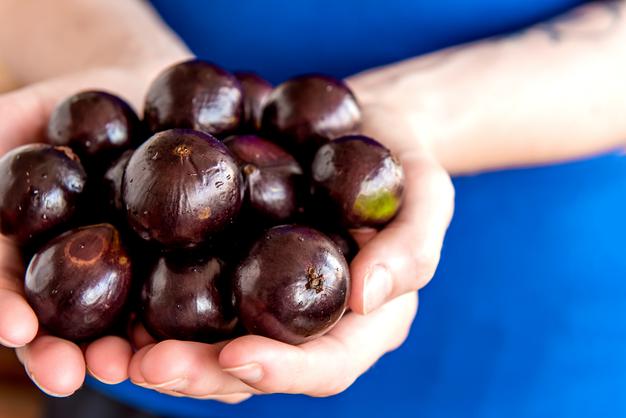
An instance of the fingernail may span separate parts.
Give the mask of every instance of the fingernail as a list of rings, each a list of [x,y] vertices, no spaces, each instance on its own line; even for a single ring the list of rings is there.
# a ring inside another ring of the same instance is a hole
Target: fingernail
[[[110,385],[115,385],[121,382],[115,382],[104,379],[95,374],[91,369],[87,367],[87,372],[93,377],[99,381],[105,384]]]
[[[137,381],[135,381],[131,379],[131,383],[137,386],[144,388],[148,388],[149,386],[145,381],[141,382]]]
[[[166,382],[155,384],[150,384],[146,383],[141,386],[151,389],[175,390],[181,388],[186,380],[187,379],[180,377],[182,378],[177,378]]]
[[[391,275],[387,269],[387,268],[381,265],[375,265],[366,276],[364,284],[363,301],[363,308],[365,314],[372,312],[383,304],[387,299],[391,293],[392,287],[392,282]]]
[[[262,366],[258,363],[250,363],[241,366],[230,368],[223,369],[223,371],[228,373],[241,380],[251,383],[255,383],[260,381],[263,377],[263,371]]]
[[[29,377],[38,388],[43,392],[49,396],[58,398],[62,398],[71,396],[74,393],[66,394],[59,394],[52,391],[48,389],[39,383],[35,377],[31,372],[27,370],[27,373]]]

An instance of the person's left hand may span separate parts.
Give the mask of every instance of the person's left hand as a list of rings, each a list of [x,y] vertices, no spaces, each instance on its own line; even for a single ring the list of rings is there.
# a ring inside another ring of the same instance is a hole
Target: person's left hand
[[[366,230],[352,231],[361,248],[351,265],[352,288],[349,304],[351,309],[331,331],[318,339],[296,346],[255,335],[243,336],[228,342],[213,345],[172,340],[147,345],[139,350],[131,360],[129,374],[132,381],[138,385],[171,395],[216,400],[232,403],[240,402],[255,394],[280,393],[305,394],[313,396],[329,396],[342,392],[386,353],[400,346],[406,338],[417,310],[417,290],[427,284],[436,270],[444,236],[453,212],[454,191],[448,174],[430,155],[399,108],[380,104],[378,93],[367,91],[373,78],[366,75],[348,80],[362,103],[364,118],[363,132],[385,144],[400,158],[406,174],[405,199],[399,215],[383,231]],[[377,105],[370,105],[367,96],[376,99]]]

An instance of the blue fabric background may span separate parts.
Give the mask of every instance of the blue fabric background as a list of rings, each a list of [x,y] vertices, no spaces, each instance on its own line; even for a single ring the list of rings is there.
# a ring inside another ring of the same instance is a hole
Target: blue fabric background
[[[433,282],[421,293],[420,310],[407,343],[382,359],[345,393],[328,399],[276,395],[257,397],[237,406],[167,397],[126,384],[110,387],[91,381],[93,385],[119,399],[161,414],[205,417],[379,417],[383,415],[394,417],[557,417],[624,416],[626,412],[626,303],[626,258],[624,252],[626,241],[626,159],[612,155],[553,167],[508,171],[454,179],[457,192],[456,214],[445,243],[441,265]],[[361,70],[461,42],[516,29],[558,13],[580,2],[564,0],[536,1],[521,0],[441,1],[267,1],[263,2],[214,0],[210,2],[157,0],[154,5],[197,54],[232,69],[251,69],[276,82],[294,74],[317,71],[345,76]]]

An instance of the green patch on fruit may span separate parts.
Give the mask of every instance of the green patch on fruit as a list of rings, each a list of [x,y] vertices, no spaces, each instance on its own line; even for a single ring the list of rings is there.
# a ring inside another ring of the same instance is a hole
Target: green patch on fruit
[[[390,219],[397,212],[399,205],[399,199],[394,194],[389,191],[384,191],[370,195],[361,194],[356,200],[353,209],[358,216],[365,219],[383,221]]]

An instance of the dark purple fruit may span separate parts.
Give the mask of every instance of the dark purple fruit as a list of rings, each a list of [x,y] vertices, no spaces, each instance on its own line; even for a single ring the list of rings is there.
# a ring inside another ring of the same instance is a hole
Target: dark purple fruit
[[[276,144],[254,135],[240,135],[227,138],[224,142],[238,160],[245,182],[247,203],[254,213],[265,219],[276,222],[282,222],[292,218],[298,208],[298,188],[302,182],[302,171],[296,160]]]
[[[86,174],[77,156],[68,147],[55,147],[44,144],[29,144],[14,149],[3,156],[0,160],[0,233],[11,237],[19,244],[23,244],[44,233],[68,223],[75,213],[77,204],[85,187]]]
[[[109,162],[119,156],[123,151],[132,147],[141,139],[141,126],[137,115],[127,102],[115,95],[101,91],[86,91],[71,96],[57,106],[52,113],[48,126],[48,137],[51,144],[69,146],[86,162],[95,163]]]
[[[327,231],[325,230],[323,231],[335,244],[345,257],[347,262],[351,262],[357,254],[359,249],[357,242],[354,239],[347,231],[340,229],[332,229]]]
[[[122,182],[125,169],[134,151],[132,150],[126,150],[118,159],[114,161],[104,174],[103,181],[103,193],[105,193],[107,197],[108,207],[117,212],[122,212],[124,208],[122,197]]]
[[[193,247],[208,239],[210,235],[222,230],[233,221],[241,208],[243,187],[238,165],[226,146],[210,135],[193,130],[171,129],[154,135],[135,151],[129,161],[124,174],[122,192],[127,218],[131,226],[143,239],[156,242],[169,247]]]
[[[270,95],[263,110],[262,121],[262,130],[270,138],[276,138],[283,147],[304,162],[310,161],[317,148],[328,141],[344,135],[358,133],[361,123],[361,112],[355,97],[345,83],[331,77],[320,75],[306,75],[291,79],[277,86]]]
[[[330,204],[339,215],[344,226],[351,228],[364,227],[381,227],[388,223],[396,214],[402,204],[404,184],[404,172],[398,159],[385,147],[371,138],[363,136],[346,136],[327,143],[318,150],[312,165],[312,175],[316,195]]]
[[[241,126],[246,130],[254,132],[259,130],[261,126],[261,118],[264,105],[272,90],[273,86],[267,81],[256,74],[251,72],[237,72],[233,74],[240,82],[243,93],[243,116]]]
[[[151,85],[148,91],[145,103],[145,113],[144,117],[150,130],[156,132],[172,128],[189,128],[205,132],[214,135],[221,135],[236,130],[241,120],[243,96],[240,84],[232,74],[213,64],[200,60],[190,60],[170,67],[161,73]]]
[[[264,336],[292,344],[299,344],[321,336],[334,326],[346,310],[350,287],[350,278],[348,266],[342,253],[328,237],[309,227],[289,225],[270,228],[253,246],[246,258],[240,263],[235,272],[233,281],[235,300],[240,319],[245,327],[250,333]]]
[[[34,255],[28,267],[25,279],[25,293],[40,322],[54,335],[75,341],[80,341],[101,336],[110,329],[123,311],[131,284],[131,262],[120,241],[118,231],[108,223],[74,229],[55,238]]]
[[[225,275],[223,263],[217,258],[210,257],[203,259],[177,256],[173,256],[160,258],[144,284],[141,296],[141,314],[146,328],[156,339],[172,339],[196,341],[210,343],[221,341],[230,338],[238,322],[234,311],[232,293],[229,277]]]

